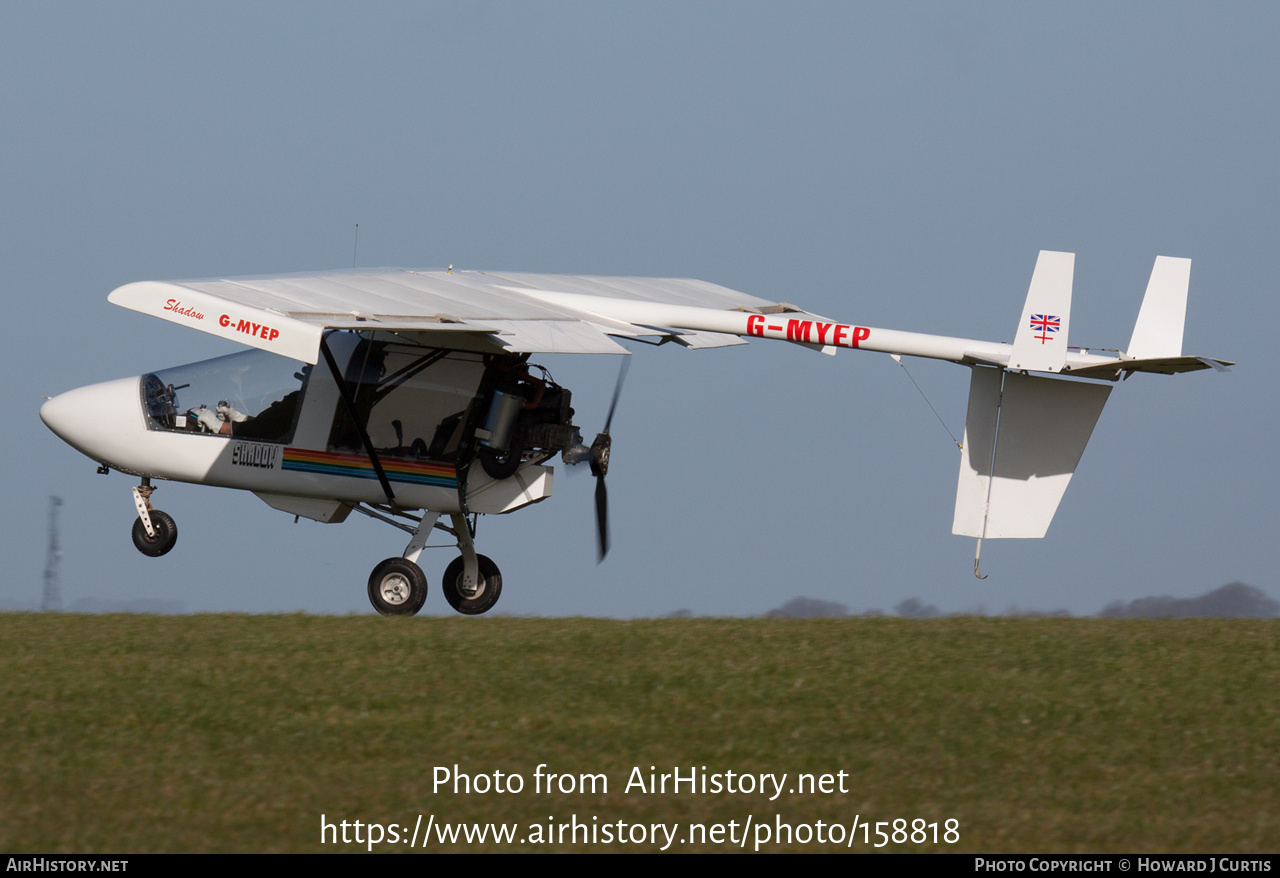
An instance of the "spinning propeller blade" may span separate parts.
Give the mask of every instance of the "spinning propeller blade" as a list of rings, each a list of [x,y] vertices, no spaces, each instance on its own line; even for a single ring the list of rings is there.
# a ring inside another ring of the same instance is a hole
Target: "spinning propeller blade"
[[[610,539],[608,521],[608,511],[607,490],[603,476],[597,478],[597,483],[595,493],[598,545],[598,563],[603,561],[610,548]]]
[[[608,503],[605,479],[608,469],[611,444],[610,429],[612,420],[629,367],[631,358],[627,357],[622,360],[611,403],[603,430],[596,438],[592,445],[591,469],[597,480],[595,499],[598,543],[598,563],[603,561],[610,548],[610,539],[608,521]]]
[[[630,357],[625,357],[622,360],[611,403],[603,431],[605,435],[609,434],[610,426],[630,364]]]

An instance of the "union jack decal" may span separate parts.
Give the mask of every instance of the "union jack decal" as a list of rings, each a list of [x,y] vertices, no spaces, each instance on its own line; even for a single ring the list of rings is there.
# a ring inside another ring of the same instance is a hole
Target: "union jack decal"
[[[1037,330],[1041,333],[1035,337],[1043,344],[1055,337],[1049,333],[1056,333],[1060,327],[1060,319],[1058,316],[1039,314],[1032,314],[1030,320],[1030,326],[1033,330]]]

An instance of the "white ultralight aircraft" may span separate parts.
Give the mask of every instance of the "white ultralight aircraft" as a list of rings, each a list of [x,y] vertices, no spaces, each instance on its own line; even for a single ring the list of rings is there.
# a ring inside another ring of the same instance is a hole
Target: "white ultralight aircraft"
[[[588,446],[574,423],[569,391],[528,358],[537,353],[629,354],[614,338],[706,348],[741,344],[752,338],[782,340],[833,355],[840,347],[946,360],[971,367],[972,373],[952,533],[976,537],[975,576],[983,538],[1043,538],[1111,390],[1108,383],[1136,372],[1174,373],[1209,368],[1225,371],[1231,362],[1181,354],[1190,259],[1157,257],[1127,352],[1067,346],[1075,254],[1042,251],[1012,344],[880,329],[830,319],[699,280],[442,271],[376,270],[129,284],[109,294],[112,303],[249,345],[256,350],[72,390],[46,401],[40,416],[56,434],[100,466],[138,476],[133,542],[145,555],[160,556],[173,549],[178,534],[172,517],[151,506],[152,478],[250,490],[273,508],[321,522],[342,522],[354,510],[412,534],[403,555],[378,563],[368,581],[369,600],[383,614],[415,614],[424,605],[428,581],[416,562],[434,528],[455,538],[460,554],[443,573],[442,592],[455,610],[473,615],[493,608],[503,585],[498,567],[474,548],[476,515],[507,513],[551,496],[553,455],[567,464],[589,463],[594,476],[601,559],[608,548],[606,476],[620,377],[603,431]]]

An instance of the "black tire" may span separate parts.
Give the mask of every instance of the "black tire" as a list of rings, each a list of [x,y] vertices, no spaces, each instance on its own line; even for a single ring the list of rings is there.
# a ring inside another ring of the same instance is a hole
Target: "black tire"
[[[485,555],[476,555],[481,579],[474,595],[467,596],[462,593],[459,587],[464,571],[464,560],[460,555],[446,569],[441,587],[447,601],[457,612],[468,615],[476,615],[485,613],[495,605],[501,595],[502,579],[498,566]]]
[[[418,565],[403,558],[388,558],[376,566],[370,575],[368,587],[368,596],[375,609],[382,615],[413,615],[419,612],[425,602],[428,586],[425,575]]]
[[[498,452],[492,448],[480,447],[479,456],[482,467],[489,476],[497,480],[502,480],[510,477],[516,473],[522,462],[522,449],[513,438],[510,448],[505,452]]]
[[[168,514],[158,510],[151,510],[149,514],[155,534],[154,538],[149,536],[140,518],[135,518],[132,529],[132,539],[135,546],[142,554],[152,557],[164,556],[174,547],[177,537],[176,521]]]

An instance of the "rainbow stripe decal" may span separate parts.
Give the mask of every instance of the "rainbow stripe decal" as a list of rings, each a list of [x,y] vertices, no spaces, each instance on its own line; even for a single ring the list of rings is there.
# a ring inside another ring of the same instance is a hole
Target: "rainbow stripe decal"
[[[361,454],[334,453],[296,448],[284,448],[282,470],[377,480],[377,475],[369,458]],[[408,461],[391,458],[379,458],[389,481],[401,482],[454,489],[458,488],[456,469],[453,465],[443,463]]]

